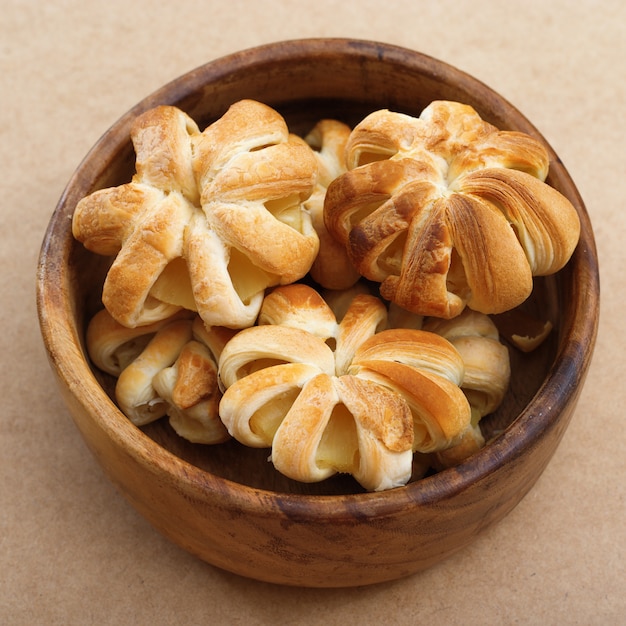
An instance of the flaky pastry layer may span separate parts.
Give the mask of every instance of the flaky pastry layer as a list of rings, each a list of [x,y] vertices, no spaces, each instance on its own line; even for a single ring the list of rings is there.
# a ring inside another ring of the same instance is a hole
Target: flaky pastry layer
[[[87,348],[91,359],[98,368],[116,377],[115,400],[122,411],[136,426],[143,426],[166,416],[178,435],[194,443],[215,444],[230,438],[220,418],[218,410],[221,393],[218,383],[217,361],[223,347],[235,331],[224,328],[206,328],[199,316],[183,311],[166,320],[134,328],[125,327],[115,320],[106,309],[102,309],[89,322],[86,338]]]
[[[550,161],[545,147],[533,137],[516,131],[501,131],[482,120],[473,108],[456,102],[438,101],[431,103],[418,118],[382,109],[369,115],[354,128],[346,146],[347,171],[330,184],[325,199],[324,216],[327,229],[344,247],[360,275],[379,283],[382,296],[417,314],[445,318],[457,316],[466,306],[484,313],[499,313],[516,307],[530,295],[534,276],[553,274],[564,266],[573,252],[579,238],[580,224],[576,209],[564,196],[545,182]]]
[[[404,484],[411,478],[413,452],[428,453],[451,446],[471,423],[471,407],[460,386],[464,373],[463,361],[454,346],[441,336],[413,328],[387,329],[388,312],[382,301],[370,294],[355,292],[342,316],[338,319],[319,293],[304,284],[277,287],[266,297],[257,326],[239,331],[226,345],[219,360],[219,377],[225,389],[220,405],[220,415],[230,434],[245,445],[271,448],[271,459],[278,470],[290,477],[303,482],[320,481],[338,472],[351,473],[364,488],[371,490],[387,489]]]
[[[318,180],[318,164],[314,152],[305,141],[290,133],[283,118],[276,111],[256,101],[242,100],[232,105],[225,114],[201,132],[195,122],[179,108],[162,105],[141,114],[132,125],[131,136],[136,155],[136,172],[131,182],[116,187],[95,191],[77,204],[72,223],[74,237],[93,252],[115,257],[104,282],[102,298],[106,308],[117,321],[130,328],[168,318],[180,308],[196,311],[209,326],[245,327],[255,322],[266,287],[293,282],[305,276],[317,256],[319,240],[304,201],[312,195]]]

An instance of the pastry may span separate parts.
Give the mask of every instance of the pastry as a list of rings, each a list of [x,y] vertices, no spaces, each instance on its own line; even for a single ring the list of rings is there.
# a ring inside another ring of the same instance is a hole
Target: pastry
[[[205,129],[195,145],[194,169],[201,193],[202,218],[194,221],[189,232],[189,255],[188,264],[199,313],[208,325],[245,327],[255,322],[266,287],[291,283],[305,276],[317,255],[319,240],[303,203],[313,191],[317,178],[317,162],[310,147],[301,139],[290,133],[282,117],[274,110],[257,102],[245,100],[234,104],[222,118]]]
[[[453,444],[470,423],[471,409],[459,385],[463,378],[463,362],[457,350],[445,339],[432,333],[414,329],[386,329],[387,310],[379,298],[357,291],[342,317],[338,320],[319,295],[307,285],[296,284],[274,289],[262,307],[258,325],[238,332],[225,346],[219,360],[219,376],[225,390],[220,405],[220,415],[230,434],[244,445],[271,448],[271,459],[278,471],[296,480],[307,482],[323,480],[338,472],[349,473],[367,490],[382,490],[405,484],[411,478],[413,452],[428,453]]]
[[[178,356],[172,365],[161,370],[152,378],[152,385],[159,397],[165,402],[170,424],[177,434],[189,441],[197,443],[216,444],[228,440],[229,436],[219,417],[218,411],[221,394],[219,390],[216,364],[209,349],[199,341],[190,340],[182,348]]]
[[[423,326],[424,330],[435,333],[445,338],[456,348],[463,359],[465,370],[461,386],[469,399],[472,410],[476,412],[479,419],[496,410],[500,405],[509,386],[511,373],[508,349],[501,343],[498,329],[489,316],[467,309],[459,316],[451,320],[429,318]]]
[[[233,104],[224,115],[201,132],[191,118],[176,107],[161,105],[140,115],[132,125],[131,136],[136,155],[136,171],[130,183],[96,191],[79,202],[73,216],[73,235],[93,252],[114,257],[103,286],[102,302],[115,320],[127,327],[140,326],[168,318],[182,308],[197,312],[208,326],[245,327],[255,322],[266,287],[293,282],[306,275],[318,253],[319,239],[303,202],[313,193],[317,180],[317,161],[312,149],[302,139],[290,134],[282,117],[270,107],[248,99]]]
[[[115,321],[106,309],[102,309],[89,322],[86,338],[88,352],[95,366],[117,378],[115,386],[115,399],[122,412],[137,426],[143,426],[165,416],[179,436],[196,443],[216,444],[228,440],[229,436],[219,417],[218,410],[221,393],[218,383],[216,362],[224,345],[236,331],[224,328],[208,329],[197,315],[184,310],[166,320],[135,328],[128,328]]]
[[[311,277],[324,289],[342,290],[352,286],[361,277],[352,263],[344,246],[329,233],[324,221],[324,201],[327,189],[331,182],[346,171],[345,158],[345,147],[350,134],[350,127],[338,121],[326,119],[319,121],[304,139],[313,148],[318,164],[318,176],[314,191],[304,204],[311,216],[312,222],[320,241],[318,254],[310,270]]]
[[[424,324],[424,329],[439,334],[445,338],[457,349],[463,360],[465,369],[461,387],[469,401],[472,412],[472,419],[466,430],[456,444],[446,449],[435,452],[433,456],[434,464],[437,469],[453,466],[458,464],[480,449],[486,444],[480,426],[480,421],[484,416],[493,412],[499,407],[509,386],[511,374],[510,361],[508,350],[501,342],[497,327],[489,317],[466,308],[459,316],[451,320],[431,318]]]
[[[130,328],[122,325],[114,319],[106,309],[101,309],[90,319],[86,333],[86,345],[90,359],[97,368],[117,378],[124,369],[143,351],[147,344],[157,331],[170,322],[180,319],[190,319],[195,315],[187,311],[180,311],[168,319],[162,320],[140,327]]]
[[[346,147],[347,172],[332,181],[325,198],[324,219],[329,232],[345,247],[356,269],[366,278],[380,283],[381,296],[418,315],[453,318],[466,307],[487,314],[508,311],[523,302],[532,291],[534,276],[553,274],[567,263],[577,243],[581,226],[575,209],[565,197],[546,183],[550,157],[539,140],[517,131],[501,131],[481,119],[473,108],[456,102],[438,101],[431,103],[418,118],[382,109],[369,115],[353,129]]]
[[[347,372],[377,383],[394,391],[406,401],[412,413],[414,427],[412,448],[414,452],[429,453],[452,446],[470,423],[471,415],[470,406],[460,387],[464,374],[464,364],[458,352],[449,342],[436,334],[414,329],[388,329],[373,336],[359,347]]]
[[[186,344],[192,340],[191,320],[178,320],[165,325],[155,333],[140,354],[121,371],[116,383],[115,392],[116,400],[123,413],[137,426],[143,426],[167,414],[167,405],[164,399],[159,396],[153,385],[153,379],[160,371],[173,365]]]
[[[368,293],[362,292],[354,288],[343,292],[334,292],[334,294],[345,293],[346,297],[342,304],[335,298],[330,303],[315,290],[303,284],[294,284],[287,287],[279,288],[266,296],[258,320],[259,325],[270,324],[300,329],[322,339],[332,347],[335,361],[334,372],[340,375],[345,372],[354,355],[356,348],[364,341],[387,326],[387,309],[380,299]]]

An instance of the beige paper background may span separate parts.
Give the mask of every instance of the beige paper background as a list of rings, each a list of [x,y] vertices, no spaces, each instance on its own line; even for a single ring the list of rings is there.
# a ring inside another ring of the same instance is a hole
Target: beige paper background
[[[227,2],[114,0],[104,2],[4,0],[0,13],[0,295],[1,412],[0,427],[0,624],[356,624],[623,624],[626,613],[626,448],[623,320],[625,247],[626,5],[619,0],[573,2],[534,0],[343,1],[231,0]],[[140,99],[171,79],[206,62],[237,50],[283,39],[319,36],[357,37],[398,44],[435,56],[473,75],[501,93],[529,117],[557,151],[577,183],[594,224],[601,265],[602,309],[596,355],[574,418],[555,457],[531,493],[501,524],[483,534],[472,546],[430,570],[407,579],[368,588],[321,590],[283,588],[236,577],[199,561],[163,539],[116,493],[82,442],[55,389],[38,330],[34,298],[36,258],[47,222],[72,171],[105,129]]]

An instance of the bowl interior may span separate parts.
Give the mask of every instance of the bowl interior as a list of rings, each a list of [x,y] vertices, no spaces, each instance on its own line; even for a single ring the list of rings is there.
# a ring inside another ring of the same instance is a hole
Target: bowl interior
[[[243,98],[257,99],[277,109],[284,116],[292,132],[305,135],[320,118],[331,117],[353,125],[373,110],[385,108],[417,115],[434,99],[458,100],[473,105],[482,117],[501,128],[520,130],[541,137],[535,128],[514,108],[482,83],[444,64],[417,53],[375,43],[340,40],[313,40],[306,42],[289,42],[243,52],[205,65],[153,93],[119,120],[93,148],[69,183],[50,224],[41,259],[40,298],[58,288],[68,294],[67,321],[82,351],[79,357],[87,360],[83,339],[87,321],[101,306],[100,295],[109,260],[89,253],[71,236],[71,216],[78,200],[98,188],[117,185],[129,180],[134,170],[134,155],[129,136],[130,122],[139,113],[158,104],[174,104],[187,112],[203,128],[224,113],[230,104]],[[524,306],[531,312],[554,323],[554,332],[537,351],[526,355],[511,347],[512,384],[500,409],[482,421],[485,437],[494,441],[466,464],[468,468],[478,462],[485,468],[502,458],[503,450],[493,451],[499,440],[534,403],[541,402],[541,388],[565,348],[580,311],[575,308],[580,296],[575,296],[578,273],[594,250],[592,235],[584,232],[586,251],[578,249],[572,262],[555,277],[537,279],[533,294]],[[253,450],[233,441],[215,446],[194,445],[177,436],[164,419],[143,428],[143,434],[155,444],[155,450],[166,450],[200,470],[247,486],[284,493],[326,495],[360,493],[361,487],[349,477],[339,476],[309,486],[282,477],[267,460],[269,450]],[[548,182],[571,199],[585,220],[586,212],[568,175],[555,154],[549,149],[553,164]],[[92,367],[93,393],[107,393],[108,419],[127,428],[127,420],[112,402],[114,379]],[[61,286],[51,283],[50,265],[54,264]],[[445,471],[436,480],[445,480]]]

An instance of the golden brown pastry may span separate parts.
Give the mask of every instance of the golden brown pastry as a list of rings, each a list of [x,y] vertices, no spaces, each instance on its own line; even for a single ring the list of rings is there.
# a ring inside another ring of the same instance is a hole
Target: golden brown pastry
[[[136,172],[130,183],[96,191],[80,201],[75,210],[72,224],[74,236],[93,252],[115,257],[105,280],[102,297],[104,305],[117,321],[128,327],[144,325],[168,318],[182,307],[193,309],[193,301],[188,295],[189,280],[179,280],[184,274],[183,239],[186,226],[194,212],[199,197],[192,170],[192,137],[199,135],[199,129],[191,118],[175,107],[159,106],[140,115],[131,128],[131,137],[136,155]],[[172,288],[173,280],[167,280],[167,275],[179,275],[177,288]]]
[[[580,226],[576,210],[564,196],[545,183],[550,157],[540,141],[517,131],[501,131],[482,120],[473,108],[456,102],[435,101],[417,118],[384,110],[372,113],[353,129],[346,150],[347,171],[332,182],[326,194],[324,212],[326,227],[345,247],[357,270],[367,278],[380,283],[381,296],[419,315],[453,318],[466,307],[485,313],[497,313],[514,308],[530,295],[534,276],[556,273],[569,259],[578,241]]]
[[[414,430],[412,448],[414,452],[428,453],[447,448],[454,444],[470,423],[471,415],[470,406],[460,387],[464,374],[464,363],[455,348],[446,340],[436,334],[414,329],[388,329],[373,336],[359,347],[347,372],[388,387],[406,400],[412,413]]]
[[[381,300],[358,290],[341,318],[337,319],[319,295],[308,286],[297,284],[278,288],[268,295],[259,315],[259,325],[240,331],[225,346],[219,360],[219,375],[225,391],[220,404],[220,415],[230,434],[245,445],[272,448],[271,459],[279,472],[302,482],[320,481],[338,472],[350,473],[367,490],[382,490],[405,484],[411,478],[413,451],[428,452],[452,445],[470,424],[471,412],[467,399],[459,387],[464,371],[461,356],[448,341],[438,335],[415,329],[386,329],[387,311]]]
[[[353,288],[346,293],[345,310],[341,311],[338,301],[334,299],[336,310],[315,290],[303,284],[294,284],[278,288],[266,296],[258,320],[258,325],[269,324],[297,328],[322,339],[334,348],[335,374],[340,375],[344,374],[354,355],[356,348],[364,341],[384,328],[387,323],[387,310],[382,301],[369,293],[365,293]]]
[[[206,129],[195,145],[194,169],[200,190],[204,220],[195,220],[189,231],[189,253],[188,264],[199,313],[208,326],[248,327],[256,319],[265,289],[270,286],[291,283],[303,277],[309,270],[319,250],[319,240],[303,203],[313,192],[317,179],[317,162],[312,150],[303,140],[290,133],[282,117],[271,108],[254,101],[244,100],[233,105],[225,115]]]
[[[372,295],[372,289],[363,281],[358,281],[348,288],[339,290],[325,289],[320,292],[326,304],[331,310],[337,321],[343,319],[355,296],[359,294],[365,294]]]
[[[509,386],[511,374],[510,361],[508,350],[500,341],[498,329],[489,317],[466,308],[459,316],[451,320],[444,320],[431,318],[424,324],[424,329],[438,334],[445,338],[457,349],[463,360],[465,368],[464,376],[460,386],[468,399],[472,412],[472,421],[457,443],[445,450],[437,451],[434,455],[435,465],[439,469],[456,465],[484,446],[485,441],[480,428],[480,420],[486,415],[496,410],[500,405]]]
[[[477,412],[480,418],[496,410],[501,403],[508,388],[511,374],[509,354],[507,349],[500,341],[498,329],[489,316],[467,309],[459,316],[451,320],[429,318],[423,328],[429,332],[433,332],[447,339],[458,351],[464,361],[465,371],[461,386],[467,395],[473,410]]]
[[[471,425],[462,434],[456,444],[447,449],[436,452],[429,456],[430,465],[437,471],[456,466],[466,460],[485,446],[485,440],[480,428],[473,418]]]
[[[137,426],[142,426],[167,415],[171,425],[180,436],[195,443],[221,443],[230,437],[219,418],[218,409],[221,394],[218,383],[216,361],[225,343],[236,332],[225,328],[207,329],[197,315],[183,311],[166,320],[135,328],[127,328],[112,318],[107,309],[103,309],[90,320],[86,338],[88,352],[95,365],[116,377],[115,398],[122,412]]]
[[[157,331],[170,322],[181,319],[190,319],[195,315],[187,311],[181,311],[166,320],[161,320],[141,327],[129,328],[122,325],[114,319],[106,309],[101,309],[90,319],[86,333],[86,346],[91,360],[97,368],[115,377],[119,376],[122,371],[129,364],[143,351],[149,341]]]
[[[209,349],[199,341],[190,340],[182,348],[176,360],[172,365],[161,370],[152,378],[152,384],[157,394],[166,404],[166,410],[170,424],[178,435],[194,443],[216,444],[228,440],[229,436],[219,417],[219,403],[221,396],[218,384],[217,367]]]
[[[244,327],[255,322],[266,286],[292,282],[306,275],[316,256],[320,242],[303,203],[312,193],[317,181],[317,162],[314,153],[304,141],[290,134],[282,117],[270,107],[248,99],[233,104],[223,116],[201,132],[193,120],[177,107],[159,106],[137,117],[130,134],[136,154],[136,172],[130,183],[92,193],[78,203],[73,216],[73,235],[94,253],[115,256],[103,287],[103,304],[116,320],[129,328],[168,318],[182,308],[198,312],[208,326]]]
[[[345,289],[353,285],[361,277],[350,259],[344,246],[328,232],[324,220],[324,201],[327,189],[331,182],[346,171],[345,158],[345,149],[350,133],[350,127],[336,120],[321,120],[304,139],[313,149],[318,162],[318,177],[314,192],[304,204],[311,215],[312,222],[320,241],[319,251],[310,271],[311,277],[323,288],[337,290]]]
[[[158,394],[153,385],[153,379],[160,371],[173,365],[184,347],[192,339],[191,320],[178,320],[165,325],[153,336],[139,355],[121,371],[116,383],[115,392],[116,400],[122,411],[135,425],[142,426],[152,422],[167,414],[167,404]]]
[[[325,374],[317,374],[305,384],[274,434],[271,459],[278,471],[297,480],[309,482],[322,480],[338,472],[349,473],[366,489],[378,491],[405,485],[411,475],[411,416],[407,405],[400,396],[383,387],[354,376],[331,377]]]
[[[304,284],[296,283],[286,287],[279,287],[272,290],[266,295],[257,321],[258,325],[282,325],[300,329],[325,341],[331,337],[336,337],[338,330],[338,324],[336,316],[320,293]],[[355,294],[350,298],[351,302]]]

